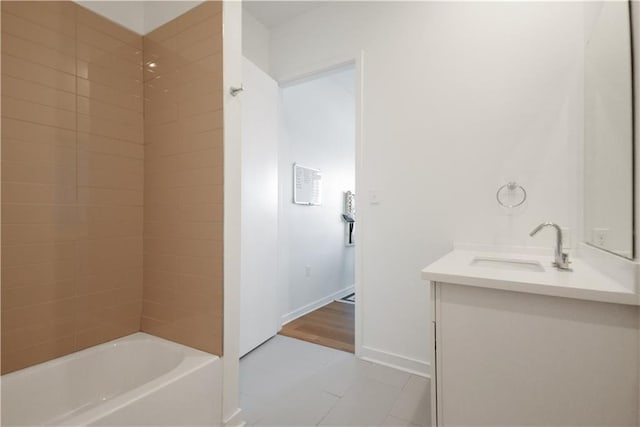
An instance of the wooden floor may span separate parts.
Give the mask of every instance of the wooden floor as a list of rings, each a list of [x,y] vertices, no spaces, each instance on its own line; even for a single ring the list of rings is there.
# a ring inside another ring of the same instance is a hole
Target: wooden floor
[[[349,352],[354,353],[354,311],[355,305],[338,302],[333,302],[293,321],[285,325],[280,332],[281,335],[306,341],[332,348]]]

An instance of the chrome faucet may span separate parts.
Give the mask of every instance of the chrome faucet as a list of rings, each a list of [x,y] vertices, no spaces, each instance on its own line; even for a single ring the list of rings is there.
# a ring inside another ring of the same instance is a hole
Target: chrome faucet
[[[535,229],[530,232],[530,236],[534,236],[545,227],[551,227],[555,228],[556,232],[555,260],[552,265],[561,270],[572,270],[569,266],[570,262],[568,253],[563,252],[563,235],[562,230],[559,225],[549,222],[544,222],[536,227]]]

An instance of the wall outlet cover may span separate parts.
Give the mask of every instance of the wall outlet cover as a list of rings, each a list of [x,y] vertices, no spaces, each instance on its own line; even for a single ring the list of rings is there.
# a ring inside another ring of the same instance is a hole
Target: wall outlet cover
[[[610,229],[608,228],[593,228],[592,231],[592,239],[593,243],[601,247],[605,247],[607,243]]]
[[[377,190],[369,190],[369,203],[373,205],[375,204],[379,204],[380,202],[380,198],[379,191]]]

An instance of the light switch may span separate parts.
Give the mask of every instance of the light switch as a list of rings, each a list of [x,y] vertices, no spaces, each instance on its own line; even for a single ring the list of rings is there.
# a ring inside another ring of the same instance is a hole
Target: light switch
[[[606,246],[608,242],[609,232],[609,228],[593,228],[592,232],[593,234],[592,238],[595,245],[602,247],[606,247]]]

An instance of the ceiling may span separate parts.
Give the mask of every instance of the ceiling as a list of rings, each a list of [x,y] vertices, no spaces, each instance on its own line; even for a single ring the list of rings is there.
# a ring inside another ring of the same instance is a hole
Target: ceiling
[[[202,0],[195,1],[173,0],[166,1],[148,0],[130,0],[126,1],[110,0],[74,0],[79,4],[110,20],[119,24],[139,34],[143,35],[181,15],[202,2]],[[273,28],[309,11],[320,6],[323,2],[319,0],[311,1],[285,1],[254,0],[250,1],[243,1],[243,7],[252,15],[268,28]]]
[[[320,1],[279,1],[255,0],[253,1],[243,1],[243,7],[252,15],[268,28],[273,28],[309,11],[320,6],[324,2]]]
[[[169,1],[139,0],[129,1],[107,0],[74,0],[79,4],[88,9],[139,34],[144,35],[183,14],[192,8],[200,4],[203,1],[189,1],[173,0]]]

